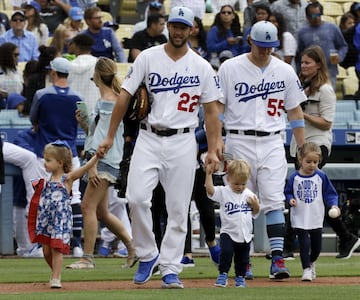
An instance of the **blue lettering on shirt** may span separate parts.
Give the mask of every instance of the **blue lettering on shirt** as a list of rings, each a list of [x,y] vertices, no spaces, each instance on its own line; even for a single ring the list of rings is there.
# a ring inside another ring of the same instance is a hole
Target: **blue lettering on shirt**
[[[285,89],[285,81],[269,82],[265,82],[263,78],[260,83],[256,85],[250,85],[245,82],[240,82],[234,85],[235,93],[235,97],[240,97],[239,102],[246,102],[250,100],[261,96],[264,101],[268,98],[268,95],[284,91]]]
[[[241,203],[241,205],[237,204],[239,203],[226,202],[225,205],[225,212],[227,215],[231,215],[236,213],[240,213],[242,212],[246,214],[249,212],[252,212],[252,210],[247,203]]]
[[[298,185],[297,195],[300,201],[302,201],[305,203],[312,203],[318,196],[318,187],[316,183],[310,180],[303,179]]]
[[[181,76],[176,72],[174,76],[169,78],[167,77],[161,77],[161,75],[157,73],[149,73],[149,87],[151,92],[156,93],[169,91],[173,90],[174,94],[176,94],[183,88],[188,88],[195,87],[200,85],[200,80],[198,75],[191,76]]]

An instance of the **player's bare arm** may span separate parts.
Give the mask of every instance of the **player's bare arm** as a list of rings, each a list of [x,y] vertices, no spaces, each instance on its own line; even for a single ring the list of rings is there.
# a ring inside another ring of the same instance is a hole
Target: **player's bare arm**
[[[211,197],[214,194],[215,190],[214,188],[212,175],[213,171],[210,165],[209,165],[207,166],[206,167],[206,173],[205,184],[207,195],[208,193]]]
[[[102,141],[98,147],[97,152],[97,156],[104,157],[105,155],[112,146],[114,137],[116,133],[118,127],[126,112],[131,98],[131,94],[124,89],[122,89],[117,99],[114,107],[112,113],[110,124],[106,138]]]
[[[292,131],[293,133],[298,147],[300,147],[304,144],[305,140],[304,135],[304,126],[297,126],[297,121],[299,121],[299,123],[304,120],[304,117],[303,112],[300,106],[298,106],[293,109],[287,111],[288,121],[289,119],[290,124],[292,124],[292,120],[295,125],[295,126],[292,126]]]
[[[218,117],[219,113],[217,104],[217,100],[209,103],[206,103],[202,106],[204,107],[205,119],[206,133],[208,145],[208,153],[206,159],[206,165],[210,163],[213,167],[213,171],[216,171],[218,169],[219,161],[221,158],[223,147],[221,136],[221,123]]]

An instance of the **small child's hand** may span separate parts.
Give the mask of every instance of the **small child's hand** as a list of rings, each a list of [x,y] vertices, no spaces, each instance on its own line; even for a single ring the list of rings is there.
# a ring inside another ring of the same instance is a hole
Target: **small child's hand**
[[[206,167],[206,173],[207,175],[211,175],[213,172],[213,168],[211,164],[207,164]]]
[[[246,201],[247,201],[247,204],[251,207],[253,207],[255,203],[256,205],[258,202],[258,200],[256,196],[254,195],[255,196],[248,197]]]
[[[297,204],[295,199],[291,199],[289,202],[289,203],[292,207],[296,207],[296,203]]]

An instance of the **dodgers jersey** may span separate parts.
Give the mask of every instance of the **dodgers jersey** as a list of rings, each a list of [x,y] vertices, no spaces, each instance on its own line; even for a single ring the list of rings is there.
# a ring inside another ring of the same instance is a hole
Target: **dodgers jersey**
[[[257,215],[254,216],[252,208],[247,203],[247,198],[255,196],[255,195],[251,190],[247,188],[241,193],[234,193],[231,189],[229,185],[224,186],[214,186],[215,193],[212,196],[208,194],[208,197],[212,200],[220,203],[220,212],[221,226],[220,233],[227,233],[233,241],[241,243],[245,242],[248,243],[252,240],[253,224],[252,219],[257,217]]]
[[[299,228],[307,230],[321,228],[323,227],[323,222],[325,210],[324,203],[329,207],[334,205],[338,205],[338,195],[333,185],[325,173],[320,170],[316,170],[311,176],[303,176],[297,171],[291,175],[287,183],[285,190],[286,201],[288,202],[292,199],[296,199],[296,206],[291,208],[290,213],[291,223],[293,228]]]
[[[227,60],[220,67],[218,73],[220,84],[224,97],[220,99],[221,103],[225,104],[225,111],[224,113],[226,129],[249,130],[254,130],[272,132],[286,129],[286,121],[284,117],[285,111],[293,109],[306,99],[299,79],[292,67],[284,62],[272,56],[269,65],[264,68],[259,68],[250,61],[247,54],[243,54]]]
[[[176,61],[172,60],[166,53],[163,44],[158,46],[154,46],[141,52],[136,59],[130,69],[123,83],[122,87],[131,94],[134,95],[140,83],[144,81],[149,92],[149,99],[151,103],[151,111],[147,118],[147,122],[157,128],[170,128],[177,129],[189,127],[189,128],[196,128],[198,124],[199,103],[206,103],[218,100],[222,96],[217,76],[209,63],[193,51],[189,49],[185,55]]]

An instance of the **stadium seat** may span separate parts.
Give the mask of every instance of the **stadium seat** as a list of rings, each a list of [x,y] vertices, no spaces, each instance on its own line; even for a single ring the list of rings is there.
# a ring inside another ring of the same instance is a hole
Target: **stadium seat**
[[[327,15],[323,15],[321,16],[322,20],[327,22],[336,24],[336,20],[335,17]]]
[[[117,63],[118,72],[117,73],[119,76],[121,80],[123,80],[127,74],[131,65],[133,64],[131,63]]]
[[[336,128],[341,128],[338,126],[345,126],[346,129],[348,122],[355,121],[355,115],[354,111],[350,112],[337,112],[335,113],[334,124],[334,128],[336,124]]]
[[[202,20],[204,28],[206,29],[204,30],[209,30],[214,21],[215,17],[216,14],[214,13],[205,13],[203,20]]]
[[[360,121],[349,121],[348,124],[348,128],[351,129],[360,129]]]
[[[343,12],[343,7],[341,4],[334,2],[328,2],[328,1],[323,4],[323,14],[329,16],[335,17],[341,15],[343,15],[344,11]]]
[[[354,2],[345,1],[347,2],[345,2],[342,4],[344,13],[346,13],[350,11],[350,8],[353,3]]]
[[[11,127],[14,128],[31,128],[32,125],[30,119],[27,117],[20,117],[18,116],[12,119],[11,120]]]
[[[336,112],[353,112],[357,110],[357,104],[355,100],[337,100],[336,103]]]
[[[347,99],[353,98],[358,89],[358,84],[359,84],[357,79],[352,77],[348,77],[343,80],[343,92],[344,98],[349,98]]]
[[[133,36],[134,30],[134,24],[119,24],[119,28],[115,33],[116,36],[120,42],[124,39],[122,38],[130,38]]]
[[[355,121],[356,121],[360,122],[360,110],[356,110],[354,113],[355,117]]]

